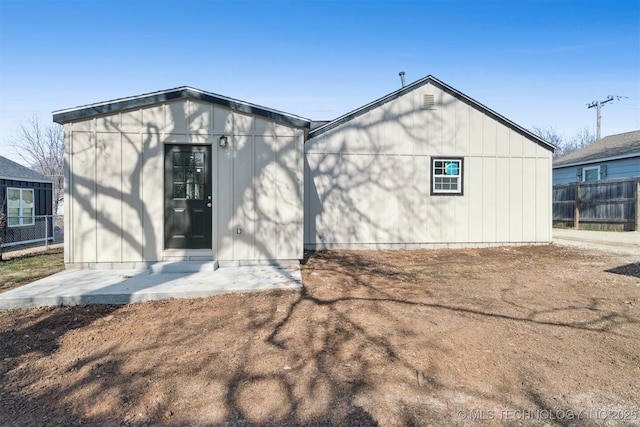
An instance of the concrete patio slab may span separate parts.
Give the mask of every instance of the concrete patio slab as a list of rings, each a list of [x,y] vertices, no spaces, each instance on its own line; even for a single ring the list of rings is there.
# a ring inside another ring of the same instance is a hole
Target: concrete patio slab
[[[274,266],[242,266],[220,268],[214,271],[172,272],[154,273],[152,269],[134,270],[107,269],[103,270],[67,270],[0,294],[0,310],[45,306],[97,304],[123,304],[172,298],[197,298],[229,293],[238,293],[271,290],[285,290],[300,289],[303,285],[299,266],[285,268]]]

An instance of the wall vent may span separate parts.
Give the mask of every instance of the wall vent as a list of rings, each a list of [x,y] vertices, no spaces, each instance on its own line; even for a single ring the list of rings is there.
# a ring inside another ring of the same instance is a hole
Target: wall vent
[[[431,109],[435,107],[435,99],[433,94],[423,94],[422,110],[423,109]]]

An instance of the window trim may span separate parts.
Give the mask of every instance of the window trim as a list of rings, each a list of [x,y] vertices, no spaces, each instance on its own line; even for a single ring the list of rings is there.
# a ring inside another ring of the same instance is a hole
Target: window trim
[[[587,171],[596,170],[598,171],[598,177],[596,181],[599,181],[601,178],[601,172],[600,165],[596,165],[598,166],[583,167],[582,170],[582,181],[585,182],[593,182],[591,181],[586,181],[586,175]]]
[[[430,174],[431,178],[430,193],[433,196],[464,196],[464,157],[448,156],[439,156],[437,157],[431,157],[431,161]],[[455,191],[447,190],[436,190],[435,187],[436,177],[444,177],[448,175],[435,175],[435,161],[454,161],[459,162],[459,173],[455,176],[459,178],[459,190]]]
[[[7,187],[6,190],[6,220],[7,227],[18,227],[31,226],[35,225],[35,192],[33,188],[29,188]],[[17,207],[18,211],[18,224],[11,224],[11,219],[16,217],[9,215],[9,209],[15,209],[15,207],[9,207],[9,191],[13,191],[11,190],[19,191],[19,206]],[[28,223],[24,222],[25,218],[24,213],[25,206],[23,206],[23,192],[31,192],[31,198],[33,202],[31,220],[32,221]]]

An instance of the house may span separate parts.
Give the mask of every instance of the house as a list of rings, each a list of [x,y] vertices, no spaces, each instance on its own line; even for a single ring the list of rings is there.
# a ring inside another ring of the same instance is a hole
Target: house
[[[7,247],[53,239],[53,226],[51,217],[47,218],[42,216],[51,216],[53,212],[53,181],[47,177],[24,166],[12,161],[0,155],[0,216],[4,216],[4,221],[0,221],[0,243],[3,247]]]
[[[428,76],[311,131],[305,146],[305,248],[314,249],[336,248],[429,248],[483,246],[551,242],[551,160],[554,147],[542,139],[432,76]]]
[[[560,184],[611,179],[640,177],[640,130],[607,136],[581,149],[575,151],[553,161],[553,184]]]
[[[67,154],[65,205],[66,248],[64,261],[68,267],[138,267],[161,261],[193,260],[228,265],[296,262],[303,257],[303,247],[318,249],[334,247],[451,247],[543,243],[551,241],[551,158],[553,146],[435,78],[431,75],[331,122],[317,122],[261,106],[188,87],[184,87],[53,112],[54,121],[64,125]]]

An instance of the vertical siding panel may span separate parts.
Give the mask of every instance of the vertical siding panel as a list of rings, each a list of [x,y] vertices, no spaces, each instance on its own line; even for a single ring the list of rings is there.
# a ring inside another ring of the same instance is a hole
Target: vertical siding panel
[[[549,171],[551,168],[550,159],[538,158],[536,162],[536,241],[543,242],[547,242],[551,240],[551,220],[550,216],[551,210],[551,187]]]
[[[142,132],[148,134],[159,134],[164,131],[165,127],[164,110],[164,105],[156,105],[142,109]]]
[[[303,202],[304,206],[303,215],[304,220],[303,229],[303,243],[305,244],[315,243],[315,239],[313,239],[313,228],[315,227],[313,219],[314,217],[311,208],[311,204],[312,192],[315,192],[315,186],[312,181],[311,170],[307,153],[305,152],[303,156],[304,162],[303,167],[304,185]]]
[[[71,188],[74,185],[71,179],[73,168],[73,158],[72,154],[73,146],[73,133],[71,130],[72,124],[64,124],[64,147],[65,151],[63,168],[64,176],[64,200],[66,205],[64,215],[64,229],[67,234],[68,242],[73,242],[73,230],[72,223],[75,201],[75,196]],[[64,245],[64,262],[68,264],[75,262],[73,244]]]
[[[413,178],[415,174],[414,165],[414,156],[399,156],[398,161],[398,166],[397,183],[398,181],[397,194],[399,199],[398,210],[399,241],[404,242],[413,242],[415,238],[414,229],[414,223],[416,215],[416,209],[418,205],[417,189],[414,187]]]
[[[428,224],[427,211],[427,207],[430,202],[430,173],[429,157],[421,155],[414,157],[414,173],[411,180],[415,189],[415,195],[416,199],[413,223],[414,242],[423,242],[427,242],[427,230]]]
[[[496,158],[483,158],[483,164],[482,193],[483,229],[482,236],[483,242],[496,242],[496,231],[497,227],[496,214],[496,205],[497,201],[496,192]]]
[[[100,133],[109,132],[117,133],[121,131],[121,113],[117,113],[112,115],[97,117],[96,120],[96,131]]]
[[[249,115],[240,113],[236,111],[232,111],[234,127],[234,133],[238,135],[253,135],[253,117]]]
[[[141,203],[141,172],[142,168],[141,137],[139,133],[134,133],[128,134],[126,133],[122,135],[122,196],[123,200],[121,213],[122,217],[123,234],[122,249],[122,258],[123,262],[135,262],[142,261],[142,251],[143,207]]]
[[[235,209],[233,188],[235,187],[233,170],[234,168],[234,147],[236,143],[236,138],[229,136],[228,142],[229,148],[218,148],[217,165],[217,170],[213,172],[217,175],[217,198],[213,207],[217,213],[217,222],[214,227],[218,253],[216,254],[218,259],[224,261],[234,260],[233,248],[235,219],[234,214]],[[214,118],[218,111],[225,111],[218,109],[214,109]]]
[[[510,174],[509,207],[509,229],[510,241],[515,242],[521,242],[523,238],[523,161],[521,158],[512,158],[510,161]]]
[[[495,156],[497,152],[497,145],[496,141],[497,137],[497,122],[492,118],[486,115],[483,115],[483,148],[482,148],[484,156]]]
[[[484,187],[483,182],[483,162],[481,157],[470,157],[468,164],[469,177],[468,184],[468,190],[469,210],[468,214],[469,228],[469,242],[477,243],[482,242],[483,226],[483,191]]]
[[[428,111],[421,108],[425,92],[421,90],[417,90],[413,92],[414,96],[414,105],[416,106],[414,114],[413,131],[415,141],[414,144],[414,153],[421,155],[428,155],[432,152],[429,146],[428,129]]]
[[[510,135],[511,131],[507,127],[500,123],[497,123],[496,134],[496,152],[497,156],[502,157],[510,157]]]
[[[144,212],[143,219],[143,261],[156,261],[161,260],[161,256],[164,246],[164,147],[160,140],[161,134],[142,134],[142,190],[141,195]]]
[[[484,153],[482,152],[483,146],[483,114],[474,108],[469,108],[469,123],[470,145],[470,149],[469,154],[472,156],[480,156]]]
[[[138,133],[142,131],[142,110],[140,109],[121,113],[121,131],[125,133]]]
[[[397,120],[397,112],[394,103],[387,103],[378,108],[384,111],[383,133],[384,137],[383,137],[385,152],[389,154],[398,154],[399,152],[398,142],[399,134],[399,126]]]
[[[72,222],[72,244],[74,248],[74,262],[79,263],[96,262],[96,256],[96,178],[95,163],[96,159],[94,138],[95,134],[87,132],[73,132],[73,168],[71,177],[74,197],[74,208]]]
[[[440,241],[446,243],[450,243],[455,241],[455,199],[460,198],[457,196],[444,196],[436,198],[440,200],[439,213],[439,226],[441,230],[441,236]]]
[[[398,155],[387,156],[388,165],[387,163],[382,181],[382,185],[387,196],[387,200],[385,204],[385,212],[386,222],[384,225],[384,232],[388,237],[390,242],[395,243],[399,242],[399,212],[400,206],[399,192],[400,184],[396,178],[395,172],[399,170],[401,166]]]
[[[334,243],[340,241],[339,237],[341,233],[341,220],[339,211],[342,206],[341,197],[347,190],[340,188],[340,173],[342,158],[339,154],[318,154],[318,178],[315,182],[321,198],[320,210],[321,214],[317,223],[319,239],[324,243]]]
[[[187,100],[181,100],[167,103],[165,108],[164,133],[176,135],[186,135],[188,132],[188,115],[189,109]]]
[[[513,131],[509,131],[509,145],[510,149],[509,153],[511,157],[522,157],[523,153],[523,141],[528,143],[528,141],[524,141],[523,137],[519,134]]]
[[[299,135],[292,137],[278,137],[277,142],[274,197],[275,201],[276,215],[275,221],[276,227],[276,241],[275,254],[278,259],[298,259],[302,257],[303,224],[301,215],[302,195],[300,187],[302,186],[301,165],[302,142]]]
[[[522,152],[523,157],[535,157],[537,152],[537,144],[532,141],[531,141],[524,138],[523,137]]]
[[[97,147],[96,168],[99,181],[97,188],[96,201],[97,217],[96,242],[99,249],[96,262],[122,262],[122,182],[121,151],[121,133],[97,133]]]
[[[276,202],[283,204],[288,200],[277,200],[277,192],[276,169],[282,169],[282,165],[276,161],[277,140],[273,137],[255,136],[255,165],[253,183],[255,195],[255,259],[276,259],[276,227],[286,227],[286,225],[279,222],[276,213]],[[286,179],[290,181],[291,177],[282,176],[283,181],[282,186],[286,185]]]
[[[455,135],[456,143],[455,154],[463,156],[468,155],[470,148],[470,109],[467,104],[459,100],[458,99],[455,103],[456,124]]]
[[[414,108],[411,94],[406,94],[391,103],[395,104],[397,119],[398,152],[401,154],[412,154],[414,151],[413,124],[413,116]],[[368,144],[364,146],[366,150],[370,149]]]
[[[464,158],[463,175],[463,196],[454,198],[454,241],[458,243],[469,242],[469,230],[470,222],[469,218],[470,210],[470,200],[469,196],[470,186],[470,179],[469,166],[470,162],[469,158]]]
[[[323,234],[323,224],[326,211],[329,207],[329,204],[325,202],[331,193],[331,175],[327,172],[326,163],[333,161],[336,162],[335,156],[328,158],[324,154],[307,154],[307,159],[309,164],[311,185],[311,191],[304,196],[309,198],[310,216],[304,220],[309,222],[310,238],[312,242],[322,243],[325,237]]]
[[[496,161],[496,185],[494,189],[496,196],[496,217],[497,231],[496,240],[502,243],[510,241],[510,201],[513,196],[514,191],[512,187],[510,164],[510,159],[506,158],[498,158]],[[504,145],[508,150],[508,141]],[[519,193],[520,187],[514,190]]]
[[[233,116],[231,110],[223,108],[217,107],[213,107],[213,133],[220,134],[229,134],[233,133]]]
[[[427,239],[429,243],[442,243],[442,222],[441,211],[443,204],[444,196],[436,196],[430,198],[430,202],[427,208],[428,227],[427,230]]]
[[[210,104],[189,100],[189,119],[188,123],[189,127],[189,133],[204,135],[212,133],[212,116],[211,112],[212,108]]]
[[[456,105],[456,99],[450,95],[444,92],[441,92],[442,109],[441,114],[442,125],[441,129],[442,151],[448,155],[454,155],[456,152],[456,132],[457,128]]]
[[[523,242],[534,242],[536,235],[536,196],[532,197],[537,189],[536,182],[536,159],[526,158],[523,161],[523,195],[526,195],[523,198]]]
[[[249,136],[235,136],[234,147],[233,186],[234,227],[242,227],[242,234],[234,234],[234,260],[249,260],[254,259],[254,240],[256,209],[255,208],[255,197],[253,185],[254,155],[254,144],[253,137]]]
[[[434,87],[429,87],[431,93],[434,97],[435,106],[427,111],[426,109],[427,115],[429,150],[430,154],[437,155],[448,154],[443,152],[443,141],[442,137],[443,121],[443,115],[442,92]]]
[[[370,225],[371,219],[370,214],[371,210],[370,205],[371,181],[369,177],[370,169],[371,155],[361,155],[352,156],[348,165],[348,171],[351,181],[354,185],[351,199],[353,204],[352,209],[353,214],[351,219],[353,228],[350,238],[350,242],[359,243],[369,242],[371,239]]]
[[[264,119],[259,118],[255,117],[253,121],[254,131],[255,135],[274,136],[276,135],[276,126],[274,122]]]

